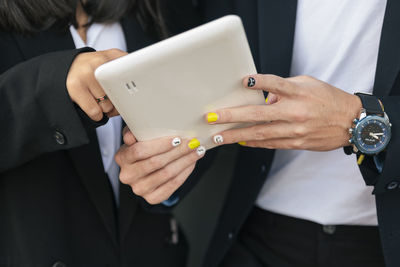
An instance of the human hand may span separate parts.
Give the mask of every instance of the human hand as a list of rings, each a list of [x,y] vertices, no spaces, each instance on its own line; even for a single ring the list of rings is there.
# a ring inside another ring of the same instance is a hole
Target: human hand
[[[104,50],[106,51],[82,53],[77,56],[71,66],[67,78],[66,84],[69,95],[74,103],[75,102],[93,121],[100,121],[103,117],[103,113],[106,113],[108,117],[116,116],[118,113],[111,102],[108,98],[103,98],[106,94],[95,78],[94,73],[99,66],[107,62],[128,54],[126,52],[116,49]]]
[[[168,199],[186,180],[193,171],[198,160],[203,157],[206,151],[204,147],[202,147],[197,139],[187,140],[182,140],[178,137],[169,137],[157,139],[149,141],[137,142],[133,135],[126,126],[123,133],[124,144],[117,153],[115,157],[117,164],[121,167],[120,176],[120,182],[130,185],[135,194],[142,197],[150,204],[158,204]]]
[[[254,75],[244,79],[244,87],[255,90],[266,90],[270,92],[267,105],[235,107],[220,110],[207,114],[206,118],[218,118],[208,123],[216,124],[240,122],[254,122],[258,124],[247,128],[228,130],[214,136],[214,142],[220,144],[239,143],[251,147],[260,147],[274,149],[292,149],[322,151],[326,151],[349,145],[350,136],[348,130],[352,125],[352,121],[359,116],[362,106],[359,97],[345,92],[328,84],[308,76],[300,76],[286,79],[272,75]]]

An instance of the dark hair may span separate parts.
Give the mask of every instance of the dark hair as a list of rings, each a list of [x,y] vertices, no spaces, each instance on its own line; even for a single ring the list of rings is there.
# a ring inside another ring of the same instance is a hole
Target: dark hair
[[[49,28],[56,25],[62,27],[66,27],[71,24],[76,26],[76,9],[79,1],[81,2],[84,9],[91,18],[90,24],[95,22],[100,23],[114,22],[120,20],[124,15],[131,14],[136,17],[146,31],[152,31],[161,37],[166,37],[167,33],[161,12],[159,0],[88,0],[84,1],[80,0],[0,0],[0,29],[7,31],[13,31],[24,34],[32,34]]]

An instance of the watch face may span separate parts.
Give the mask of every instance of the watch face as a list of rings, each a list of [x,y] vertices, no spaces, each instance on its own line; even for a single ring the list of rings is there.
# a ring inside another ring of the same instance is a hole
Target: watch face
[[[359,122],[356,127],[355,132],[355,144],[361,153],[369,155],[376,154],[382,151],[386,146],[390,139],[390,127],[388,122],[384,118],[377,116],[368,116]]]

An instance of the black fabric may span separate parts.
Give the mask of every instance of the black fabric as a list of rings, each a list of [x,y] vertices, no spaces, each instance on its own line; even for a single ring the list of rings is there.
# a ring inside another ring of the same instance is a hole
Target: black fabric
[[[129,186],[121,185],[119,200],[121,205],[116,208],[111,186],[102,164],[95,128],[106,122],[106,117],[99,123],[94,123],[70,100],[66,86],[66,77],[74,58],[80,53],[94,51],[90,48],[74,49],[74,44],[69,32],[52,29],[33,36],[22,36],[12,33],[0,32],[0,126],[0,266],[25,267],[53,266],[57,261],[59,266],[136,266],[140,267],[169,266],[185,266],[188,252],[188,245],[181,229],[178,243],[170,242],[173,231],[170,224],[172,219],[171,210],[161,205],[155,206],[164,213],[152,213],[140,205],[140,198],[134,195]],[[126,16],[121,22],[126,37],[128,50],[133,51],[157,41],[157,37],[146,34],[135,19]],[[186,18],[175,13],[174,20],[184,19],[190,22],[192,18]],[[189,181],[199,180],[194,173]]]
[[[308,221],[285,216],[266,211],[256,207],[249,216],[241,231],[220,267],[258,266],[269,267],[288,267],[292,266],[301,267],[381,267],[385,266],[380,240],[378,226],[349,226],[345,225],[325,226]],[[241,262],[246,262],[246,265],[241,265]]]
[[[398,33],[400,1],[388,0],[380,43],[379,54],[373,93],[382,100],[386,111],[392,123],[392,139],[385,152],[380,156],[384,161],[383,172],[379,173],[372,157],[366,157],[360,168],[366,185],[373,186],[377,201],[379,227],[386,264],[390,267],[400,266],[400,254],[396,252],[400,246],[400,213],[396,211],[396,206],[400,201],[400,186],[393,186],[400,183],[400,170],[398,166],[398,152],[400,148],[400,79],[399,75],[400,65],[400,37]],[[206,21],[229,14],[237,14],[242,18],[253,55],[259,73],[266,73],[279,75],[285,77],[289,75],[292,54],[296,15],[297,0],[285,0],[281,1],[265,0],[250,1],[240,0],[204,0],[199,2]],[[232,181],[212,239],[202,266],[209,267],[218,265],[224,257],[244,222],[252,209],[258,194],[266,180],[273,159],[274,151],[266,149],[254,149],[242,148],[236,164],[234,176]]]
[[[69,68],[74,58],[79,52],[90,51],[86,49],[48,53],[42,56],[27,60],[17,65],[1,75],[0,84],[0,98],[2,102],[0,109],[1,122],[4,130],[0,132],[0,145],[2,149],[0,156],[0,171],[16,167],[44,153],[52,152],[61,149],[68,149],[85,144],[89,142],[81,120],[77,114],[74,106],[68,95],[65,84],[66,79]],[[61,148],[52,137],[56,130],[63,132],[67,141]],[[2,58],[14,57],[4,48]]]

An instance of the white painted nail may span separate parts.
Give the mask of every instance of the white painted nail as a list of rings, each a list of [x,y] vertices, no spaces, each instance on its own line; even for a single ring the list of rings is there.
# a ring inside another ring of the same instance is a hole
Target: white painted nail
[[[222,136],[221,135],[217,135],[213,137],[214,143],[219,144],[223,143],[223,141],[224,141]]]
[[[206,150],[204,146],[199,146],[196,151],[199,157],[200,156],[201,156],[205,154]]]
[[[172,142],[173,147],[175,147],[179,146],[182,142],[180,138],[178,137],[177,137],[173,139]]]

